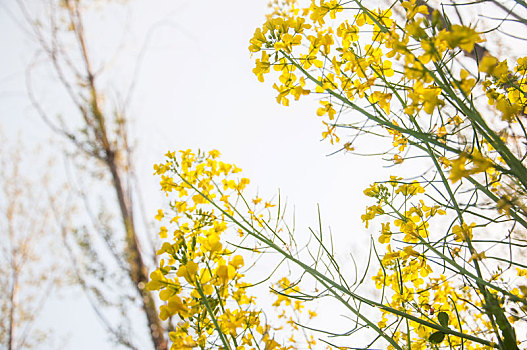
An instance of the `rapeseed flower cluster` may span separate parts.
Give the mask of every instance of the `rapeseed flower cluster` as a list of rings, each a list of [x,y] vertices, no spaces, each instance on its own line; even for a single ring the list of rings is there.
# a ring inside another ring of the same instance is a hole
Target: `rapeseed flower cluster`
[[[482,262],[487,258],[484,250],[477,252],[472,243],[475,239],[474,232],[477,228],[476,223],[455,225],[442,237],[432,237],[431,227],[438,227],[438,217],[447,215],[448,209],[436,204],[426,205],[426,191],[417,181],[407,182],[393,176],[389,182],[375,183],[364,191],[366,196],[376,199],[376,204],[367,207],[363,220],[367,226],[374,217],[392,219],[382,222],[378,241],[387,249],[380,257],[380,269],[372,278],[377,288],[382,291],[383,304],[391,309],[384,309],[378,326],[385,331],[391,330],[395,341],[411,344],[411,349],[427,349],[443,346],[453,349],[490,349],[498,347],[496,319],[500,316],[494,316],[485,311],[492,298],[501,311],[521,300],[519,306],[527,311],[524,271],[518,268],[515,276],[505,277],[502,266],[496,268],[497,273],[491,276],[490,280],[507,289],[510,296],[522,298],[508,305],[506,297],[498,298],[495,290],[491,292],[468,284],[463,274],[444,268],[449,264],[445,260],[451,259],[456,264],[469,264],[475,260]],[[506,319],[512,325],[522,319],[510,314]],[[407,321],[403,328],[397,311],[403,314]],[[512,277],[517,285],[510,286],[506,281]],[[479,341],[470,340],[470,334],[478,337]],[[389,344],[388,349],[395,348]]]
[[[232,217],[237,209],[234,203],[243,199],[242,194],[250,181],[246,178],[235,178],[242,171],[233,164],[225,163],[219,160],[219,152],[214,150],[206,154],[184,150],[178,155],[174,152],[167,152],[165,162],[154,166],[155,174],[161,177],[160,185],[162,190],[170,199],[168,211],[159,209],[155,218],[163,223],[158,234],[164,243],[157,253],[161,257],[159,267],[151,273],[147,288],[158,292],[162,303],[159,314],[161,319],[171,323],[169,336],[172,350],[177,350],[190,348],[243,350],[248,349],[295,349],[299,343],[311,348],[316,342],[312,336],[298,342],[293,338],[298,331],[299,315],[306,306],[291,295],[300,292],[298,287],[291,284],[287,278],[282,278],[274,289],[277,298],[274,305],[279,315],[276,326],[271,326],[262,310],[256,306],[256,298],[248,293],[251,287],[242,272],[245,265],[244,254],[234,252],[238,245],[228,245],[225,237],[245,239],[243,231],[232,230]],[[266,224],[260,210],[275,206],[256,197],[245,213],[252,226],[262,227]],[[282,345],[283,339],[274,336],[286,325],[283,332],[288,338],[287,345]],[[309,317],[315,314],[309,310]]]
[[[485,166],[479,166],[465,172],[463,161],[472,159],[460,153],[472,153],[469,149],[455,149],[458,135],[471,121],[474,111],[460,106],[473,99],[473,93],[484,90],[488,98],[488,103],[500,113],[503,121],[514,123],[527,109],[525,69],[527,58],[520,58],[513,70],[509,70],[505,61],[501,62],[489,55],[479,58],[479,71],[485,74],[485,80],[480,81],[465,68],[454,74],[445,70],[444,60],[449,57],[472,54],[476,46],[485,41],[482,34],[469,25],[446,25],[442,14],[415,0],[396,2],[388,10],[364,8],[358,1],[356,9],[351,9],[347,2],[339,1],[312,0],[303,8],[300,1],[275,1],[274,9],[263,26],[255,31],[249,49],[252,53],[261,55],[253,71],[263,83],[265,75],[275,71],[279,75],[273,86],[278,92],[277,102],[288,107],[291,96],[296,100],[305,95],[318,94],[321,106],[315,113],[323,119],[325,129],[321,135],[335,145],[343,139],[338,129],[346,130],[357,122],[343,122],[341,114],[347,107],[356,110],[385,130],[393,139],[393,160],[396,165],[404,162],[406,146],[424,133],[428,133],[432,143],[442,143],[441,149],[455,153],[448,156],[456,161],[447,163],[452,182],[484,171],[499,172],[500,164],[496,167],[493,163],[500,158],[479,150]],[[347,142],[341,149],[350,150],[353,146]],[[393,16],[394,10],[405,15],[401,18]]]

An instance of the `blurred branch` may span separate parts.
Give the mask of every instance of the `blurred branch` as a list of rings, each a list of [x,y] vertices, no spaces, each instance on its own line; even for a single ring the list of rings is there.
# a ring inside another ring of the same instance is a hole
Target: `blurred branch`
[[[140,302],[142,311],[147,321],[149,335],[156,350],[164,350],[168,347],[164,334],[164,328],[157,314],[157,309],[151,292],[146,290],[148,265],[155,266],[155,255],[143,252],[136,227],[134,207],[143,208],[137,203],[141,197],[133,193],[138,189],[134,185],[133,165],[134,161],[128,138],[127,126],[126,105],[119,113],[115,107],[113,112],[108,112],[102,104],[106,94],[98,87],[98,76],[104,72],[104,68],[95,69],[90,52],[83,16],[86,4],[80,1],[64,0],[59,3],[54,0],[47,1],[49,16],[49,33],[45,33],[42,25],[31,17],[23,0],[18,0],[21,9],[37,41],[50,62],[58,78],[58,82],[65,88],[78,117],[76,122],[72,120],[73,114],[66,120],[51,118],[45,107],[38,102],[33,91],[31,75],[32,66],[28,69],[27,82],[30,98],[34,107],[45,122],[56,133],[64,137],[86,156],[87,160],[96,160],[102,174],[111,179],[111,187],[115,200],[114,204],[118,209],[125,245],[118,249],[117,236],[111,229],[107,229],[101,219],[93,214],[89,208],[88,202],[94,200],[92,193],[81,190],[79,198],[84,202],[87,215],[99,237],[103,239],[121,272],[126,274],[128,280]],[[76,49],[66,48],[61,37],[69,38]],[[108,326],[100,309],[96,308],[99,318]],[[125,346],[131,346],[124,338],[116,336]],[[85,282],[80,282],[83,289],[89,288]],[[148,233],[149,246],[153,246]],[[100,265],[105,263],[97,258]],[[119,332],[113,330],[114,337]],[[136,83],[132,82],[131,90]],[[105,288],[111,289],[109,285]]]

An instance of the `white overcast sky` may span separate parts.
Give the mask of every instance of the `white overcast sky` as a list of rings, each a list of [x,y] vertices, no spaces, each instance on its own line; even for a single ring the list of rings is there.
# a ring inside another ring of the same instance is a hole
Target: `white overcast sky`
[[[296,207],[298,230],[304,229],[309,225],[316,225],[316,204],[320,204],[326,227],[330,225],[336,238],[338,252],[343,258],[351,252],[358,253],[372,232],[364,229],[359,217],[366,207],[362,190],[371,182],[384,177],[379,159],[344,155],[326,156],[336,149],[320,140],[323,126],[315,112],[318,104],[316,97],[310,96],[288,107],[279,106],[275,101],[275,93],[270,76],[262,85],[252,73],[254,58],[249,58],[248,42],[256,27],[263,23],[267,10],[267,0],[167,0],[130,0],[125,7],[113,6],[107,11],[101,6],[100,17],[87,22],[91,49],[101,57],[114,50],[124,36],[124,44],[115,62],[110,68],[112,78],[108,85],[118,90],[128,78],[148,32],[152,35],[138,77],[138,84],[130,110],[134,123],[133,130],[138,143],[138,167],[149,210],[152,216],[163,200],[152,172],[152,163],[160,160],[166,151],[189,148],[218,149],[225,160],[237,164],[264,196],[271,197],[279,189],[290,205]],[[13,0],[2,0],[0,8],[0,125],[8,139],[1,142],[15,142],[18,131],[25,143],[44,142],[51,135],[31,107],[25,91],[25,71],[36,48],[15,20],[21,20]],[[69,334],[68,349],[112,349],[79,291],[68,294],[63,301],[54,300],[45,310],[43,317],[48,326],[59,328],[57,335]],[[40,82],[50,91],[41,91],[51,97],[57,85],[51,80]]]

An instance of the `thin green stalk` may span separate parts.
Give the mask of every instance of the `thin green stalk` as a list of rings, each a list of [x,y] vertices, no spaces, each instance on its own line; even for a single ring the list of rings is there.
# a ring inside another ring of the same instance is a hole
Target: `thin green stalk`
[[[200,283],[196,279],[196,286],[201,298],[201,299],[205,305],[208,313],[213,322],[217,332],[222,342],[226,349],[231,350],[233,350],[232,349],[220,327],[215,316],[211,307],[202,289]]]

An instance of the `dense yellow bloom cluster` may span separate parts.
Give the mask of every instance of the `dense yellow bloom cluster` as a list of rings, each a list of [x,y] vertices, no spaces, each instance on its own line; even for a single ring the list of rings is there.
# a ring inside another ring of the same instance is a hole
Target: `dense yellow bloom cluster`
[[[430,225],[438,227],[438,223],[431,223],[437,215],[444,216],[448,212],[439,205],[427,206],[422,196],[426,190],[416,181],[407,183],[395,177],[386,183],[375,183],[363,192],[368,196],[377,200],[376,204],[367,208],[367,213],[362,217],[366,224],[375,216],[390,216],[394,218],[382,224],[378,241],[386,247],[386,252],[380,258],[381,267],[373,278],[377,288],[382,290],[384,304],[392,309],[384,309],[382,318],[377,325],[384,330],[392,330],[395,341],[411,343],[411,349],[428,349],[438,345],[447,346],[451,349],[493,349],[497,343],[494,326],[488,314],[484,310],[490,303],[489,299],[485,300],[484,289],[472,287],[466,284],[465,277],[459,273],[448,273],[442,260],[451,258],[454,262],[469,263],[475,260],[481,261],[487,258],[484,251],[477,252],[470,243],[474,240],[473,230],[477,227],[475,223],[469,224],[453,225],[447,234],[441,239],[431,239]],[[511,288],[511,294],[525,298],[525,280],[520,279],[518,288]],[[403,327],[393,309],[415,317]],[[441,331],[425,323],[445,327],[450,331],[457,331],[460,336]],[[466,335],[472,335],[489,340],[488,345],[473,341]],[[504,283],[504,278],[498,272],[492,279]],[[520,319],[510,315],[508,319],[512,325]],[[518,269],[517,278],[525,276],[523,269]],[[505,299],[501,299],[499,307],[506,308]],[[434,246],[441,250],[434,252]],[[368,215],[374,211],[375,215]]]
[[[433,142],[457,145],[457,133],[463,129],[463,123],[473,111],[459,107],[470,100],[473,92],[484,90],[490,103],[500,112],[502,120],[512,123],[527,111],[526,84],[527,58],[520,58],[513,71],[509,70],[505,61],[501,62],[491,56],[482,57],[478,63],[480,71],[486,74],[487,80],[477,81],[475,75],[464,69],[454,75],[445,77],[443,59],[463,52],[471,53],[476,45],[485,40],[473,27],[462,25],[446,25],[439,12],[429,13],[428,7],[415,0],[396,2],[387,10],[370,10],[359,5],[354,9],[342,1],[311,0],[304,8],[299,5],[300,1],[276,1],[274,11],[261,28],[256,29],[249,48],[252,53],[260,53],[253,71],[261,82],[273,70],[279,74],[273,86],[278,92],[277,102],[288,107],[291,95],[295,100],[311,93],[319,94],[321,107],[315,113],[324,118],[325,130],[321,135],[333,144],[340,142],[339,127],[354,124],[342,122],[340,114],[346,107],[358,110],[386,130],[393,138],[393,162],[402,164],[409,139],[408,129],[418,133],[426,132],[437,135]],[[479,153],[482,163],[468,171],[462,166],[473,158],[458,154],[469,150],[461,149],[456,152],[457,162],[445,162],[451,171],[450,177],[453,182],[487,170],[493,172],[495,157],[483,152]],[[394,19],[393,11],[405,14],[404,19]],[[436,121],[425,122],[427,117],[434,117]],[[343,149],[354,149],[347,142]]]
[[[268,349],[294,349],[297,343],[292,337],[297,329],[298,315],[305,305],[292,297],[292,293],[298,293],[299,289],[283,278],[276,289],[277,299],[275,306],[282,311],[280,319],[294,329],[286,335],[291,338],[284,347],[274,336],[281,326],[272,327],[267,322],[261,310],[256,306],[255,297],[248,294],[251,285],[246,281],[241,271],[245,264],[243,255],[234,252],[235,246],[226,245],[226,237],[234,239],[244,232],[229,229],[232,224],[232,217],[237,208],[232,204],[243,199],[242,194],[249,182],[247,178],[234,178],[242,170],[234,165],[219,161],[219,151],[212,151],[206,154],[180,150],[179,158],[175,152],[167,152],[165,162],[154,166],[155,174],[161,177],[160,186],[170,199],[168,211],[159,210],[155,218],[163,223],[159,235],[164,242],[158,253],[161,257],[159,268],[151,273],[147,289],[160,291],[159,296],[163,303],[160,308],[160,318],[176,324],[169,334],[172,344],[171,349],[176,350],[189,348],[242,350],[263,348]],[[274,206],[256,197],[245,213],[250,226],[262,227],[265,223],[259,211]],[[306,344],[309,349],[315,342],[311,336],[298,344]],[[291,305],[293,309],[286,312],[284,308]]]
[[[490,105],[494,105],[497,110],[501,113],[501,118],[505,121],[512,123],[516,122],[519,116],[524,116],[527,112],[527,97],[525,92],[527,87],[527,57],[518,58],[514,71],[510,71],[506,61],[499,62],[497,58],[489,55],[484,57],[479,64],[479,70],[486,74],[486,79],[482,84]]]
[[[440,24],[431,24],[424,21],[429,9],[412,1],[404,1],[399,5],[407,14],[407,20],[402,28],[392,18],[392,10],[370,10],[362,8],[355,12],[353,21],[345,20],[334,25],[327,25],[325,19],[335,20],[344,10],[339,1],[312,0],[310,6],[302,9],[293,4],[275,11],[264,25],[256,30],[249,48],[251,52],[263,52],[253,72],[263,81],[263,74],[269,73],[271,65],[281,74],[279,80],[281,84],[274,86],[279,92],[278,102],[288,106],[288,95],[293,95],[297,99],[302,95],[313,91],[327,95],[335,91],[351,100],[357,97],[372,96],[370,100],[389,115],[390,101],[394,93],[382,82],[396,75],[411,80],[409,87],[411,103],[405,103],[407,111],[412,114],[422,109],[429,114],[445,103],[441,97],[442,90],[433,81],[430,69],[425,67],[426,63],[439,61],[446,50],[462,49],[471,52],[475,44],[483,40],[474,29],[464,26],[455,25],[450,28],[440,28]],[[293,74],[297,70],[315,85],[309,89],[304,89],[305,83]],[[360,42],[363,33],[371,33],[370,44],[361,47]],[[395,62],[403,64],[403,70],[396,73],[393,68]],[[415,49],[411,42],[418,43],[419,47]]]

